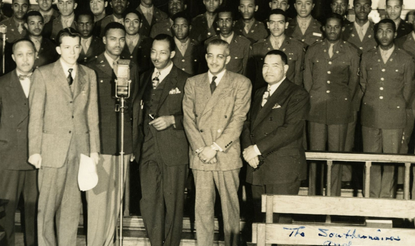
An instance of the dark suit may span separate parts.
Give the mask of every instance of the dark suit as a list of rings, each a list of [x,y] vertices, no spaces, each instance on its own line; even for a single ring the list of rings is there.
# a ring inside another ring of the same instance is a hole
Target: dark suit
[[[294,18],[289,21],[288,29],[287,27],[286,33],[287,36],[292,37],[302,42],[307,46],[308,46],[314,43],[323,39],[323,35],[321,29],[321,24],[315,19],[313,17],[305,33],[303,34],[300,28],[298,23],[297,18]]]
[[[37,171],[27,162],[28,158],[28,136],[29,104],[18,77],[17,78],[16,69],[0,78],[0,177],[0,199],[9,200],[5,208],[6,216],[0,219],[0,227],[4,227],[6,234],[6,245],[15,246],[15,240],[14,232],[15,224],[15,215],[21,195],[23,196],[24,202],[24,223],[25,239],[26,245],[36,245],[36,223],[37,201],[38,190],[37,189]]]
[[[83,64],[85,64],[90,60],[95,58],[103,52],[105,51],[105,46],[101,38],[97,36],[92,36],[92,39],[89,47],[86,53],[84,53],[86,52],[82,49],[78,59],[78,63]]]
[[[263,23],[257,20],[255,20],[250,29],[248,33],[246,33],[245,28],[245,24],[243,20],[244,19],[240,19],[235,23],[234,27],[234,31],[239,35],[243,35],[251,41],[251,45],[258,41],[264,39],[268,36],[268,31]]]
[[[261,193],[273,194],[272,190],[277,194],[287,194],[298,195],[300,181],[306,179],[307,168],[304,149],[303,148],[303,131],[309,108],[309,98],[308,94],[305,90],[286,79],[280,85],[270,97],[263,107],[261,107],[264,92],[266,91],[267,87],[259,89],[255,94],[249,116],[248,120],[244,123],[244,130],[242,134],[243,149],[251,145],[256,145],[261,153],[260,159],[262,163],[256,170],[248,165],[246,181],[252,185],[254,198],[255,210],[255,214],[260,215]],[[263,190],[263,192],[258,192],[258,190]]]
[[[134,102],[134,128],[136,152],[139,152],[138,142],[142,141],[142,152],[140,158],[140,175],[142,191],[142,198],[140,202],[140,207],[146,229],[152,245],[167,245],[176,246],[180,244],[182,228],[183,214],[184,190],[187,177],[189,160],[188,151],[188,144],[183,127],[183,119],[182,102],[186,80],[190,76],[173,65],[172,70],[160,83],[157,88],[153,90],[152,79],[153,69],[144,73],[140,76],[141,86],[141,92]],[[148,114],[152,114],[156,118],[160,116],[174,116],[175,125],[159,131],[148,123],[152,120]]]
[[[161,21],[168,18],[168,15],[164,12],[159,9],[153,5],[153,14],[151,23],[148,22],[139,5],[136,10],[141,13],[143,17],[142,21],[142,25],[139,32],[140,34],[141,35],[148,36],[149,38],[152,26]]]
[[[152,39],[142,35],[140,35],[140,38],[132,53],[130,51],[127,45],[125,45],[123,50],[120,56],[121,56],[122,59],[129,59],[136,63],[138,66],[139,72],[145,71],[151,68],[154,65],[151,63],[150,54],[153,41]]]
[[[402,140],[402,134],[405,127],[407,114],[406,109],[411,107],[411,101],[413,90],[414,64],[413,58],[404,51],[396,47],[386,63],[383,62],[379,49],[375,49],[363,54],[360,71],[361,75],[360,82],[364,95],[362,100],[361,119],[363,138],[363,148],[364,152],[380,153],[399,153],[400,144]],[[383,165],[383,175],[381,171],[382,166],[378,165],[374,165],[371,169],[371,176],[370,197],[376,197],[393,198],[394,169],[394,165]]]

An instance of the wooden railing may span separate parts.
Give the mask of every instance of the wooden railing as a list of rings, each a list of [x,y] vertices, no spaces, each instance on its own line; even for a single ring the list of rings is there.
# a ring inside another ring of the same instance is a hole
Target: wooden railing
[[[306,152],[306,159],[309,161],[325,161],[327,165],[327,172],[326,193],[329,197],[331,193],[331,173],[333,162],[348,162],[338,164],[365,164],[364,195],[365,197],[369,197],[370,185],[370,170],[372,165],[383,164],[387,163],[390,164],[405,164],[404,187],[404,199],[409,200],[410,198],[410,175],[411,165],[415,163],[415,155],[380,154],[366,154],[321,152]],[[316,175],[315,164],[310,167],[309,188],[311,190],[315,190]]]

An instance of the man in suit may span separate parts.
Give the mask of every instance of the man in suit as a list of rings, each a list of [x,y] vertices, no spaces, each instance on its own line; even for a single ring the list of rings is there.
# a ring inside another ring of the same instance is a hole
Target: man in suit
[[[139,12],[134,10],[127,11],[124,19],[126,31],[126,44],[121,54],[121,59],[129,59],[138,64],[139,72],[141,72],[150,69],[152,66],[150,57],[150,53],[152,44],[152,39],[139,33],[142,23],[143,16]]]
[[[234,27],[235,33],[239,34],[244,36],[250,40],[252,44],[262,39],[267,38],[268,34],[267,30],[262,22],[256,20],[254,16],[256,11],[258,10],[258,5],[255,4],[255,0],[240,0],[240,4],[238,9],[241,14],[242,18],[236,22]]]
[[[56,49],[61,56],[59,60],[51,64],[36,69],[33,75],[29,98],[30,112],[29,119],[29,162],[39,169],[38,184],[39,191],[38,214],[38,241],[39,245],[51,246],[55,245],[66,246],[72,246],[76,241],[81,205],[81,195],[77,183],[80,155],[83,154],[91,157],[94,162],[98,163],[100,151],[97,88],[97,81],[94,71],[76,62],[80,52],[80,34],[71,28],[65,28],[58,34],[57,38],[59,45]]]
[[[18,40],[13,47],[13,59],[17,65],[16,69],[0,78],[0,183],[0,198],[8,201],[5,208],[5,217],[0,219],[0,227],[4,228],[6,235],[6,245],[15,246],[15,215],[21,195],[24,200],[23,221],[26,245],[31,246],[36,245],[36,223],[37,201],[38,192],[37,187],[37,171],[27,162],[28,156],[27,139],[27,130],[29,118],[29,109],[28,96],[30,88],[30,76],[32,72],[36,53],[34,46],[29,40]]]
[[[260,88],[266,85],[262,74],[262,70],[264,58],[267,53],[272,50],[281,50],[288,56],[288,70],[286,75],[289,80],[298,85],[302,85],[303,83],[302,78],[304,58],[304,44],[296,39],[289,37],[285,34],[285,30],[288,25],[286,13],[280,9],[275,9],[270,11],[269,17],[267,22],[267,26],[271,33],[268,38],[261,40],[253,45],[252,53],[250,64],[255,68],[251,71],[252,75],[249,77],[255,78],[255,82],[253,84],[254,94],[256,89]]]
[[[303,131],[308,111],[310,106],[308,93],[301,87],[289,81],[286,77],[288,69],[287,63],[288,59],[284,52],[277,50],[271,50],[266,54],[262,72],[268,86],[258,90],[255,94],[248,119],[245,123],[242,137],[244,150],[242,155],[249,165],[246,179],[252,186],[255,220],[263,223],[263,214],[261,214],[261,194],[269,194],[298,195],[301,180],[306,179],[307,169],[305,154],[303,147]],[[285,217],[280,217],[279,222],[289,223],[291,218]]]
[[[30,5],[29,0],[13,0],[12,3],[11,7],[13,11],[13,14],[11,18],[4,20],[0,22],[0,25],[4,25],[7,26],[7,35],[6,33],[7,40],[6,38],[7,43],[11,44],[15,42],[17,40],[25,37],[26,35],[26,31],[24,28],[24,17],[25,15],[28,11]]]
[[[191,28],[190,21],[187,16],[184,12],[180,12],[175,15],[172,18],[174,22],[172,28],[174,36],[174,40],[176,45],[175,55],[172,60],[175,66],[187,73],[191,75],[197,74],[204,66],[200,65],[203,63],[202,56],[202,51],[203,47],[194,40],[189,37],[189,32]]]
[[[43,26],[44,28],[43,16],[37,11],[31,11],[26,14],[25,19],[25,23],[24,25],[26,29],[28,34],[28,38],[34,43],[37,54],[36,59],[34,65],[34,69],[44,65],[49,64],[56,61],[60,57],[56,51],[56,45],[53,41],[46,37],[42,37]]]
[[[358,74],[360,57],[357,49],[352,45],[341,39],[341,34],[344,29],[343,25],[342,16],[336,14],[332,14],[327,17],[326,24],[322,27],[325,37],[324,41],[311,45],[308,49],[305,58],[304,83],[304,87],[310,94],[310,102],[311,108],[308,117],[308,123],[309,146],[310,150],[321,151],[326,151],[326,144],[328,147],[328,151],[341,152],[345,151],[345,146],[348,124],[354,120],[353,99],[356,93],[358,86]],[[331,196],[341,196],[342,164],[335,164],[332,169],[331,182]]]
[[[89,4],[90,8],[90,9],[94,15],[94,21],[95,23],[99,21],[105,17],[106,15],[106,8],[108,4],[108,0],[90,0]]]
[[[45,25],[44,30],[44,36],[48,37],[54,40],[56,39],[57,35],[62,29],[67,28],[76,28],[75,23],[75,16],[74,11],[77,7],[77,0],[59,0],[57,4],[57,5],[60,15]]]
[[[229,44],[221,39],[214,39],[207,46],[207,52],[205,56],[210,71],[206,73],[189,78],[185,86],[185,95],[183,101],[183,123],[190,146],[190,166],[192,170],[195,182],[196,192],[195,210],[197,243],[202,246],[213,245],[214,231],[214,203],[217,189],[220,196],[224,227],[225,245],[239,245],[240,225],[238,192],[239,182],[239,172],[242,166],[239,137],[250,106],[251,82],[244,76],[227,70],[225,65],[231,61]]]
[[[296,18],[291,19],[287,28],[286,34],[302,42],[307,46],[308,46],[314,43],[322,40],[321,24],[317,20],[312,17],[311,13],[315,5],[314,0],[295,0],[294,6],[296,10],[297,14]]]
[[[144,35],[149,37],[151,32],[152,26],[168,18],[167,14],[156,7],[154,6],[153,1],[154,0],[140,0],[140,4],[137,8],[137,12],[138,10],[144,17],[142,21],[142,27],[140,30],[140,34]]]
[[[247,65],[251,50],[251,42],[247,38],[242,35],[239,35],[234,32],[234,18],[233,11],[228,8],[220,8],[217,12],[218,17],[216,22],[220,30],[219,34],[212,37],[205,41],[205,46],[214,39],[220,39],[225,41],[229,43],[230,53],[230,62],[226,64],[226,70],[230,71],[244,75],[247,73]]]
[[[179,246],[181,239],[183,216],[184,190],[188,174],[188,144],[183,127],[183,120],[182,101],[184,93],[184,86],[189,75],[174,66],[172,59],[175,54],[175,44],[173,38],[166,34],[160,34],[155,37],[151,50],[151,59],[155,68],[147,71],[140,76],[141,86],[140,95],[134,102],[135,113],[134,126],[141,128],[134,131],[140,133],[134,141],[142,141],[141,157],[139,161],[142,198],[140,202],[140,209],[146,229],[152,245],[163,245]],[[142,101],[142,122],[138,122],[138,117],[136,113],[140,107]]]
[[[173,31],[172,27],[173,23],[173,16],[178,13],[183,11],[187,8],[186,1],[187,0],[169,0],[168,3],[168,12],[169,18],[167,18],[154,24],[151,29],[150,37],[153,38],[159,34],[166,34],[172,36],[173,36]]]
[[[331,4],[330,5],[332,13],[335,13],[340,15],[341,17],[342,15],[344,26],[345,24],[349,24],[351,23],[347,18],[347,10],[348,12],[349,1],[347,0],[331,0]]]
[[[44,20],[44,24],[46,24],[48,23],[59,16],[59,12],[52,7],[52,4],[53,0],[36,0],[37,4],[38,2],[39,11],[41,14]]]
[[[413,58],[403,50],[394,45],[394,39],[396,36],[396,25],[391,19],[382,19],[375,27],[376,38],[378,39],[378,48],[363,54],[362,58],[360,71],[361,75],[360,82],[364,94],[362,101],[361,118],[363,142],[363,150],[367,153],[399,153],[403,131],[406,125],[406,109],[410,109],[413,90],[414,64]],[[371,167],[370,192],[370,197],[394,198],[394,165],[375,165]]]
[[[101,37],[105,36],[104,35],[104,32],[105,28],[108,24],[112,22],[116,22],[121,24],[124,25],[124,14],[127,9],[128,8],[130,3],[129,0],[111,0],[110,3],[111,9],[112,7],[113,12],[112,14],[105,17],[96,23],[97,27],[96,33]]]
[[[200,43],[217,34],[215,21],[217,17],[217,10],[222,4],[223,0],[203,0],[203,4],[205,5],[206,11],[205,13],[198,15],[192,19],[191,23],[192,25],[192,29],[190,33],[190,37]]]
[[[121,182],[119,178],[120,163],[119,158],[121,137],[119,131],[119,122],[120,116],[119,111],[113,110],[120,106],[120,99],[116,99],[114,90],[115,82],[118,73],[117,66],[120,56],[125,44],[125,27],[119,23],[113,22],[106,26],[103,41],[105,45],[105,51],[96,58],[87,63],[87,66],[94,70],[97,74],[98,100],[98,106],[100,118],[99,128],[101,145],[100,160],[97,166],[97,171],[99,179],[97,186],[86,192],[86,196],[88,204],[88,245],[113,245],[115,230],[120,208],[119,207],[121,196],[119,186]],[[133,149],[132,136],[132,99],[138,89],[138,69],[136,64],[131,62],[129,67],[131,84],[130,85],[131,97],[125,101],[126,108],[125,112],[124,133],[124,170],[128,170],[128,166]]]
[[[90,11],[81,11],[76,16],[76,26],[78,31],[81,35],[81,45],[82,50],[80,54],[78,59],[78,63],[83,64],[87,63],[87,61],[97,56],[102,53],[106,49],[101,38],[97,36],[93,35],[94,26],[95,26],[93,13]]]
[[[397,31],[397,37],[395,38],[399,38],[411,32],[412,30],[412,24],[406,22],[405,20],[401,19],[401,15],[403,7],[404,7],[403,2],[403,0],[386,0],[386,9],[387,17],[395,22],[396,27]]]

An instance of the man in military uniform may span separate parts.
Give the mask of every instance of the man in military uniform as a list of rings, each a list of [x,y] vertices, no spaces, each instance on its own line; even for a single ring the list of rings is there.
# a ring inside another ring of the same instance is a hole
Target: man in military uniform
[[[175,55],[172,59],[174,65],[183,71],[191,75],[195,75],[199,73],[201,69],[201,63],[203,63],[203,57],[202,46],[198,44],[195,40],[189,37],[189,32],[191,27],[190,22],[187,16],[184,12],[180,12],[172,17],[173,21],[173,25],[172,27],[174,35],[174,41],[176,45]]]
[[[97,36],[93,35],[93,30],[95,25],[94,20],[94,16],[91,11],[87,10],[88,11],[83,11],[77,14],[76,21],[76,26],[81,35],[81,44],[82,48],[78,59],[78,63],[84,64],[90,59],[97,56],[102,53],[105,49],[105,45],[103,43],[102,38]]]
[[[226,69],[233,72],[245,75],[247,71],[247,65],[251,49],[251,43],[248,39],[241,35],[236,34],[233,30],[233,13],[231,9],[226,8],[222,8],[217,10],[217,14],[218,12],[217,24],[220,30],[220,33],[208,39],[205,43],[206,45],[212,40],[217,39],[221,39],[225,41],[229,44],[231,61],[226,65]]]
[[[121,54],[121,59],[129,59],[137,63],[139,71],[140,72],[144,71],[152,67],[152,64],[150,58],[150,52],[152,44],[152,39],[139,33],[142,23],[143,16],[136,10],[130,10],[126,12],[125,18],[126,38],[126,44]]]
[[[215,22],[217,15],[216,11],[222,4],[223,0],[203,0],[203,4],[204,4],[206,8],[206,12],[195,17],[193,19],[191,23],[192,25],[192,29],[189,36],[199,42],[203,42],[212,36],[216,35],[216,27]]]
[[[409,54],[394,45],[394,39],[396,36],[396,25],[391,19],[382,19],[375,27],[375,32],[379,43],[378,48],[363,54],[361,65],[361,75],[360,82],[364,94],[361,112],[361,119],[363,139],[363,151],[369,153],[399,153],[399,149],[402,141],[402,134],[406,124],[406,108],[410,108],[410,101],[413,91],[414,64],[413,59]],[[370,171],[370,196],[375,197],[390,198],[394,197],[394,165],[373,165]]]
[[[287,35],[299,40],[308,46],[314,43],[314,42],[322,40],[321,24],[317,20],[312,17],[311,12],[315,5],[313,0],[295,0],[294,6],[297,12],[296,18],[292,19],[289,23],[286,33]]]
[[[89,5],[91,10],[94,15],[94,21],[95,23],[99,21],[105,17],[106,15],[106,11],[105,11],[108,4],[108,0],[90,0],[90,1]]]
[[[277,9],[281,9],[281,10],[285,11],[291,6],[288,4],[288,0],[270,0],[269,2],[269,6],[271,10]]]
[[[59,0],[57,4],[57,6],[59,10],[60,16],[52,20],[44,26],[44,36],[49,37],[54,41],[56,37],[59,32],[65,28],[71,27],[72,28],[76,29],[75,22],[75,16],[74,11],[77,7],[77,0]]]
[[[24,17],[25,15],[28,11],[30,5],[29,0],[13,0],[12,3],[11,7],[13,11],[13,14],[11,18],[7,19],[4,20],[0,22],[0,26],[3,25],[7,26],[7,35],[6,33],[7,40],[6,38],[7,43],[11,44],[15,42],[17,40],[22,38],[26,36],[26,31],[24,28]]]
[[[127,9],[128,8],[130,3],[129,0],[111,0],[110,3],[111,9],[112,7],[113,12],[112,14],[105,17],[96,23],[97,27],[96,33],[101,37],[103,37],[105,28],[108,24],[112,22],[116,22],[121,24],[124,25],[124,14]]]
[[[38,2],[39,11],[43,17],[44,21],[44,25],[48,23],[59,16],[59,12],[52,7],[52,4],[53,0],[36,0],[37,4]]]
[[[172,18],[175,14],[185,10],[187,6],[186,4],[186,0],[169,0],[168,3],[168,10],[169,18],[167,18],[153,25],[151,29],[150,37],[153,38],[159,34],[166,34],[172,36],[173,36],[173,29],[172,31],[173,20]]]
[[[352,45],[341,39],[341,33],[344,28],[341,15],[333,14],[327,17],[326,24],[322,27],[325,37],[323,42],[315,43],[308,48],[305,58],[304,83],[304,87],[310,93],[310,102],[311,108],[308,117],[309,125],[309,146],[311,150],[322,151],[326,150],[326,142],[328,146],[328,151],[334,151],[341,152],[345,150],[348,123],[353,122],[353,98],[358,85],[359,54],[357,49]],[[342,164],[335,164],[332,169],[331,190],[330,196],[341,196]]]
[[[348,3],[350,1],[346,0],[331,0],[331,4],[330,5],[332,12],[338,14],[343,17],[343,23],[346,24],[350,24],[351,22],[347,19]]]
[[[137,8],[137,11],[141,13],[144,17],[142,21],[142,26],[140,30],[140,34],[150,37],[150,34],[152,26],[161,21],[168,18],[167,14],[156,7],[154,6],[153,1],[154,0],[141,0],[140,4]]]
[[[250,76],[254,82],[253,87],[253,91],[261,87],[266,85],[262,75],[262,69],[264,56],[271,50],[281,50],[287,55],[289,68],[286,75],[289,80],[298,85],[303,85],[302,78],[304,55],[304,44],[293,38],[287,36],[284,32],[288,24],[286,15],[284,11],[280,9],[275,9],[270,12],[267,24],[267,26],[270,31],[271,35],[265,39],[259,41],[253,45],[252,53],[250,64],[255,66],[255,69],[252,69],[255,74],[253,77],[250,73]]]
[[[250,40],[252,44],[267,37],[268,33],[263,23],[255,19],[254,14],[258,9],[258,5],[255,4],[255,0],[240,0],[240,4],[238,8],[241,14],[242,18],[238,20],[235,24],[234,29],[236,34],[245,36]]]
[[[412,30],[412,26],[411,24],[406,22],[405,20],[401,19],[401,15],[403,6],[403,0],[386,0],[386,9],[387,17],[395,22],[395,23],[397,30],[397,37],[395,38],[399,38],[411,32]]]

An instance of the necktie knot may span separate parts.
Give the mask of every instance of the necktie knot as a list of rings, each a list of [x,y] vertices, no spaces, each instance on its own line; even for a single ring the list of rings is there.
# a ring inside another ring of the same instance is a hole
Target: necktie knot
[[[214,91],[215,91],[216,87],[217,86],[215,81],[217,78],[217,76],[213,76],[212,79],[211,83],[210,84],[210,88],[212,95]]]
[[[70,86],[73,84],[73,78],[72,76],[73,68],[69,68],[68,71],[67,81]]]
[[[152,80],[153,89],[156,89],[159,83],[160,83],[159,76],[160,76],[160,72],[158,71],[157,71],[154,78]]]

